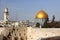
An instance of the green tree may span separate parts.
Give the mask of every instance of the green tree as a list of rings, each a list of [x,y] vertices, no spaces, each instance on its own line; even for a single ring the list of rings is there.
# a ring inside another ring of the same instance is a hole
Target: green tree
[[[40,28],[38,27],[40,27],[40,23],[37,22],[36,25],[36,27]]]

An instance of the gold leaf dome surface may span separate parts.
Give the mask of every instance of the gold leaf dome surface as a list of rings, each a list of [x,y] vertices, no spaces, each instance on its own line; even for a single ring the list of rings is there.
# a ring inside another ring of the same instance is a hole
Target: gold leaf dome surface
[[[37,19],[44,18],[48,18],[48,16],[46,12],[42,10],[38,12],[35,17]]]

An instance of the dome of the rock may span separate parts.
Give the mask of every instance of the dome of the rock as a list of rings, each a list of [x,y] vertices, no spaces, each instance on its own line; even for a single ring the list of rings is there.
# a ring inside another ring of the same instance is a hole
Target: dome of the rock
[[[42,10],[40,12],[39,10],[35,17],[37,19],[44,18],[48,18],[48,16],[46,12]]]

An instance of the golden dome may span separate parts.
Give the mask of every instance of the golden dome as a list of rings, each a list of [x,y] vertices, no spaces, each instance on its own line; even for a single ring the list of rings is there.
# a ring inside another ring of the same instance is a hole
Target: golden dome
[[[39,19],[42,18],[48,18],[48,16],[46,12],[42,10],[40,11],[36,14],[35,18]]]

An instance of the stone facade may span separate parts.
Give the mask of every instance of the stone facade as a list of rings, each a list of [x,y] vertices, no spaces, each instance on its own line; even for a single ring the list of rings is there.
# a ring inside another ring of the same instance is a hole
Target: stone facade
[[[40,40],[42,38],[47,38],[51,37],[60,36],[60,28],[34,28],[30,27],[30,29],[28,26],[27,33],[27,40]]]
[[[5,36],[7,39],[8,40],[40,40],[42,38],[47,38],[56,36],[60,36],[60,28],[38,28],[34,27],[36,28],[23,26],[21,27],[6,27],[0,28],[0,30],[3,30],[1,31],[0,32],[2,35],[0,36],[1,40],[4,38],[1,36]]]

